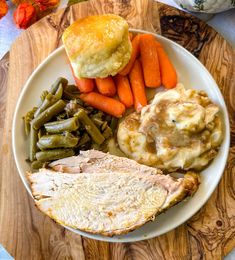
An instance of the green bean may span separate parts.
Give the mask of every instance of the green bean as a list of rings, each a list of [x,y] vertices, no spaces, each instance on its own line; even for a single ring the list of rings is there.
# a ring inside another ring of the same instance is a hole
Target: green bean
[[[86,106],[88,107],[84,108],[84,111],[88,114],[92,113],[94,109],[94,108],[90,106]]]
[[[109,124],[105,121],[104,121],[101,127],[101,131],[104,131],[108,125]]]
[[[38,130],[34,129],[31,123],[30,134],[30,138],[29,140],[30,144],[29,151],[29,158],[31,162],[35,160],[35,155],[37,151],[37,147],[38,135]]]
[[[74,99],[78,99],[81,106],[82,104],[83,106],[83,101],[82,101],[79,99],[80,93],[78,89],[75,85],[67,85],[64,89],[63,94],[63,98],[70,100]]]
[[[108,152],[108,146],[106,140],[103,144],[102,142],[102,146],[101,144],[100,146],[95,143],[92,144],[91,149],[99,150],[104,152]]]
[[[79,104],[78,104],[76,100],[70,100],[70,102],[66,105],[65,110],[69,116],[72,116],[78,112],[82,107],[83,110],[83,107]]]
[[[92,121],[87,115],[83,109],[81,109],[74,115],[77,116],[79,120],[84,126],[86,130],[91,137],[97,144],[101,144],[103,143],[105,139],[104,137],[96,126]]]
[[[38,161],[45,162],[60,159],[67,157],[73,156],[75,153],[73,149],[55,149],[51,150],[41,151],[36,153],[36,157]]]
[[[92,116],[91,118],[92,120],[99,129],[103,124],[105,122],[100,119],[100,118]]]
[[[44,125],[45,128],[48,133],[61,133],[65,131],[71,132],[77,130],[79,127],[79,123],[77,118],[75,117],[73,117],[68,119],[57,121],[51,122]]]
[[[65,88],[66,90],[72,93],[76,92],[74,93],[80,93],[80,92],[76,85],[74,85],[70,84],[72,85],[67,85]]]
[[[84,133],[79,141],[77,146],[80,147],[82,146],[91,140],[88,134],[86,133]]]
[[[33,161],[31,164],[31,168],[35,170],[38,169],[43,168],[45,163],[43,162],[39,161],[35,160],[37,161]]]
[[[70,133],[66,132],[65,134],[47,135],[42,136],[37,143],[37,146],[42,150],[57,148],[70,148],[76,146],[78,142],[78,137],[76,137]]]
[[[57,99],[55,96],[50,93],[45,97],[45,98],[41,105],[40,105],[34,114],[34,118],[38,117],[39,115],[49,107],[56,103]]]
[[[49,93],[47,90],[45,90],[41,93],[40,97],[41,101],[41,104],[45,99],[46,97]]]
[[[44,134],[45,136],[46,132],[44,128],[40,128],[38,132],[38,139],[40,139]]]
[[[28,111],[24,117],[23,116],[24,121],[24,125],[26,136],[28,136],[30,132],[30,123],[32,120],[34,116],[34,114],[37,109],[37,107],[34,107],[32,110]]]
[[[111,128],[113,133],[114,133],[117,127],[118,121],[118,119],[114,117],[112,117],[110,125],[110,129]]]
[[[62,77],[59,77],[52,85],[50,90],[49,92],[54,95],[59,87],[60,85],[61,83],[63,88],[68,84],[68,80]]]
[[[28,121],[27,120],[24,116],[24,127],[26,136],[28,136],[30,132],[30,122]]]
[[[58,121],[65,120],[67,118],[68,118],[67,112],[63,112],[61,113],[56,116],[56,120]]]
[[[81,106],[85,105],[84,104],[84,103],[80,98],[76,98],[76,103]]]
[[[55,94],[56,95],[54,95],[57,100],[61,99],[63,94],[63,87],[61,83],[60,83],[58,88]]]
[[[98,110],[98,111],[94,116],[99,118],[102,119],[104,115],[104,113],[103,112]]]
[[[58,100],[56,103],[48,108],[40,114],[39,115],[39,116],[33,119],[31,123],[32,123],[34,129],[38,129],[50,120],[51,120],[52,117],[57,115],[58,114],[63,111],[66,105],[66,103],[62,100]]]
[[[111,137],[113,134],[112,130],[108,125],[103,132],[102,131],[103,136],[107,139]]]

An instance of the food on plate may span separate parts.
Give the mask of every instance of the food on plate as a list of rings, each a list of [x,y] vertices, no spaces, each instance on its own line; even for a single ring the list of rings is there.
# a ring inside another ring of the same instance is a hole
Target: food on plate
[[[65,30],[62,36],[62,39],[75,76],[79,78],[104,78],[108,76],[117,74],[122,69],[123,69],[130,59],[132,49],[128,29],[128,24],[122,17],[112,14],[106,14],[104,15],[90,16],[76,21]]]
[[[104,137],[96,126],[94,122],[93,123],[92,118],[91,120],[83,109],[81,109],[75,114],[75,118],[76,116],[80,122],[81,122],[88,133],[94,141],[96,143],[99,145],[101,145],[105,140],[105,138]]]
[[[29,160],[32,164],[32,168],[42,167],[44,163],[48,163],[50,161],[78,154],[80,150],[94,148],[108,151],[108,141],[115,131],[116,119],[90,106],[79,98],[80,94],[76,86],[68,85],[68,81],[63,78],[58,78],[49,91],[46,90],[41,94],[39,106],[27,112],[24,118],[25,130],[26,135],[29,137]],[[120,102],[113,99],[115,103],[120,103],[122,110],[121,115],[125,110],[125,106]]]
[[[74,74],[74,72],[73,74],[75,81],[76,85],[81,92],[86,93],[93,91],[95,87],[95,84],[93,79],[85,78],[77,78]],[[73,70],[71,71],[73,72]]]
[[[133,96],[130,85],[129,81],[127,76],[123,76],[119,74],[114,77],[114,78],[117,89],[117,93],[120,100],[126,107],[126,108],[130,108],[134,103]]]
[[[179,85],[175,88],[170,90],[157,93],[151,103],[142,109],[141,114],[133,113],[127,116],[119,125],[117,136],[118,143],[121,150],[129,157],[141,163],[170,171],[178,169],[182,169],[186,170],[190,169],[201,170],[214,158],[223,139],[223,131],[222,120],[219,111],[219,107],[210,100],[204,91],[197,91],[193,89],[185,89],[183,85]]]
[[[58,78],[49,90],[44,90],[40,97],[40,104],[27,112],[24,118],[25,132],[29,139],[29,159],[32,171],[41,169],[35,173],[28,172],[27,176],[36,205],[43,212],[60,224],[87,232],[109,236],[125,234],[140,227],[174,205],[197,192],[200,182],[199,175],[189,170],[201,170],[214,158],[223,139],[223,128],[218,106],[212,103],[205,92],[184,88],[182,84],[177,85],[177,73],[163,46],[150,34],[133,34],[128,32],[127,22],[119,16],[109,14],[80,19],[67,28],[62,37],[76,85],[69,85],[67,78]],[[171,90],[158,92],[148,105],[149,89],[161,86]]]
[[[51,161],[66,157],[71,156],[73,156],[75,153],[76,152],[72,149],[53,149],[49,150],[43,150],[36,153],[36,160],[31,163],[40,162],[42,162],[47,163]],[[40,167],[41,168],[43,166],[40,166]],[[40,165],[42,164],[38,164]]]
[[[158,52],[156,46],[156,40],[154,36],[150,34],[142,34],[140,38],[140,50],[141,60],[143,67],[143,74],[144,76],[145,86],[150,87],[159,87],[161,84],[160,68],[159,67]]]
[[[50,163],[49,167],[55,171],[71,173],[77,173],[81,172],[86,173],[86,172],[93,173],[111,172],[122,171],[126,173],[130,173],[132,172],[146,174],[144,173],[157,174],[162,174],[161,170],[155,168],[142,165],[133,160],[131,160],[125,157],[120,157],[106,153],[96,150],[89,150],[85,151],[81,151],[79,155],[71,157],[61,159]]]
[[[156,41],[155,37],[150,34],[141,34],[133,35],[128,32],[128,25],[124,19],[115,15],[102,15],[100,16],[92,16],[78,20],[66,29],[62,37],[65,48],[70,62],[70,66],[78,89],[82,92],[81,98],[92,106],[113,116],[118,117],[124,116],[125,108],[131,108],[133,104],[137,112],[140,112],[142,108],[147,104],[147,100],[145,91],[145,87],[159,87],[161,83],[168,88],[172,88],[176,86],[177,80],[177,75],[172,63],[160,43]],[[114,97],[117,101],[107,98],[108,97]]]
[[[102,78],[96,78],[95,80],[98,91],[102,94],[106,96],[113,97],[116,93],[116,88],[113,80],[112,77],[108,76],[110,77]]]
[[[39,209],[60,224],[82,230],[87,232],[109,236],[125,234],[143,225],[149,221],[154,220],[155,216],[159,214],[180,201],[191,195],[198,189],[199,181],[198,175],[191,173],[186,174],[183,178],[175,179],[168,175],[156,174],[154,169],[136,163],[126,158],[124,160],[131,162],[124,167],[120,161],[119,164],[120,168],[109,162],[114,160],[116,162],[124,158],[111,156],[111,160],[108,159],[110,155],[94,151],[88,151],[78,156],[65,159],[68,165],[76,165],[78,172],[68,173],[64,173],[45,168],[36,173],[28,173],[28,178],[31,184],[32,193],[36,204]],[[97,164],[98,160],[108,160],[104,168],[101,164]],[[109,166],[114,167],[109,170]]]
[[[41,150],[51,149],[56,148],[67,148],[74,147],[77,145],[79,138],[70,133],[66,131],[67,132],[65,132],[61,134],[49,134],[41,136],[38,142],[37,143],[37,147]],[[103,135],[102,137],[104,138]]]
[[[161,78],[162,85],[166,88],[172,88],[176,86],[177,82],[177,75],[176,71],[174,67],[160,43],[156,42],[158,58],[159,62]]]
[[[57,100],[56,103],[48,107],[48,108],[38,115],[35,115],[35,117],[32,121],[31,124],[34,129],[37,130],[43,126],[43,125],[49,121],[55,116],[63,111],[66,105],[65,101],[61,100]],[[48,96],[50,94],[49,92]],[[36,110],[35,114],[37,112]]]
[[[142,67],[140,61],[136,60],[130,72],[129,76],[134,99],[134,106],[137,112],[140,112],[143,107],[147,105],[147,100],[145,90],[143,75],[142,71]]]
[[[132,41],[132,50],[131,57],[127,65],[120,71],[119,70],[119,74],[125,76],[129,73],[131,69],[134,64],[135,61],[139,54],[140,49],[139,46],[140,39],[140,35],[136,35]]]
[[[92,92],[88,93],[84,93],[80,95],[80,99],[82,100],[91,106],[113,116],[118,118],[123,116],[122,115],[124,114],[125,110],[125,106],[121,102],[117,100],[100,94],[95,92]]]

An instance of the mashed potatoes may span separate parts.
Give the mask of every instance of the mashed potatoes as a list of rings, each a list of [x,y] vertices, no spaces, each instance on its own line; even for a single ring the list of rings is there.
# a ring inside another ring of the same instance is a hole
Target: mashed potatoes
[[[205,167],[216,155],[218,146],[221,144],[223,136],[222,123],[219,113],[219,107],[211,102],[205,92],[191,89],[185,89],[183,85],[179,85],[174,89],[156,94],[151,104],[142,109],[141,114],[134,113],[129,115],[120,123],[117,135],[119,147],[127,156],[141,163],[151,166],[157,167],[171,171],[181,168],[186,170],[191,169],[199,170]]]

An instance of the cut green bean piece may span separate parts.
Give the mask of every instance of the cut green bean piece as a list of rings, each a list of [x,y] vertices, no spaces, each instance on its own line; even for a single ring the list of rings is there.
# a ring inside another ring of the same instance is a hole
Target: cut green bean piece
[[[38,131],[38,139],[39,139],[45,134],[45,130],[42,128],[41,127]]]
[[[57,100],[61,99],[63,94],[63,87],[61,83],[60,83],[58,88],[55,94],[56,95],[54,95]]]
[[[59,121],[64,120],[68,118],[67,112],[63,112],[61,113],[56,116],[56,120]]]
[[[84,133],[79,141],[78,145],[76,146],[81,147],[82,146],[91,140],[88,134],[86,133]]]
[[[32,110],[28,111],[24,117],[23,116],[24,124],[24,125],[26,136],[28,136],[30,132],[30,123],[32,120],[34,116],[34,114],[37,109],[37,107],[34,107]]]
[[[76,103],[80,105],[81,106],[85,105],[84,104],[84,103],[80,98],[76,98]]]
[[[74,85],[67,85],[64,89],[63,94],[63,98],[70,100],[74,99],[78,99],[79,100],[79,104],[82,105],[83,105],[83,102],[79,99],[80,93],[80,92],[76,86]]]
[[[52,85],[50,90],[49,92],[54,95],[59,87],[59,86],[61,83],[63,88],[68,84],[68,80],[62,77],[59,77]]]
[[[117,128],[118,123],[118,119],[114,117],[112,117],[110,125],[111,130],[112,128],[113,134]]]
[[[29,158],[31,162],[35,160],[35,155],[38,149],[37,148],[38,134],[38,130],[34,129],[31,123],[30,134],[30,141],[29,139],[30,144],[29,151]]]
[[[100,118],[92,116],[91,118],[92,120],[99,129],[103,124],[105,122],[100,119]]]
[[[75,115],[84,126],[86,130],[91,137],[97,144],[101,144],[103,143],[105,139],[104,137],[96,126],[92,121],[87,115],[85,111],[82,109],[80,109]]]
[[[79,139],[80,138],[76,137],[70,133],[66,132],[68,133],[63,134],[47,135],[42,136],[37,143],[37,146],[42,150],[57,148],[68,148],[75,147],[77,144]]]
[[[101,131],[104,131],[108,125],[109,124],[105,121],[104,121],[101,127]]]
[[[25,116],[24,118],[24,127],[26,136],[28,136],[30,132],[30,123],[26,118]]]
[[[73,149],[55,149],[51,150],[41,151],[36,153],[36,157],[38,161],[45,162],[60,159],[67,157],[73,156],[75,153]]]
[[[48,133],[61,133],[65,131],[71,132],[77,130],[79,127],[79,123],[77,118],[75,117],[67,119],[58,121],[48,123],[44,125],[45,128]]]
[[[33,161],[31,164],[31,168],[35,170],[38,169],[43,168],[43,167],[45,163],[40,161],[35,160],[37,161]]]
[[[36,118],[38,116],[49,107],[56,103],[57,99],[58,98],[54,98],[56,97],[50,93],[45,97],[45,98],[41,105],[38,108],[34,114],[34,118]]]
[[[110,138],[113,134],[112,130],[108,125],[102,134],[103,134],[103,135],[106,139]]]
[[[47,90],[45,90],[41,93],[40,97],[41,101],[41,105],[42,104],[46,97],[49,93]]]
[[[40,114],[39,115],[39,116],[33,119],[31,123],[32,123],[34,129],[38,129],[50,120],[51,120],[52,117],[57,115],[58,114],[63,111],[66,105],[66,104],[63,100],[59,100],[53,105],[48,108]]]

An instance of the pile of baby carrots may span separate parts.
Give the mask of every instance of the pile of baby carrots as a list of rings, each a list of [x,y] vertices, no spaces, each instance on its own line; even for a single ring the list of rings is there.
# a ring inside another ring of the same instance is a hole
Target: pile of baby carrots
[[[138,113],[143,107],[147,105],[147,100],[145,91],[145,87],[152,88],[156,88],[162,85],[167,89],[175,87],[177,83],[177,75],[174,67],[160,43],[156,41],[155,37],[150,34],[139,34],[134,37],[130,32],[130,37],[132,44],[132,54],[129,63],[117,75],[113,77],[90,79],[79,79],[75,77],[76,84],[81,93],[80,98],[91,106],[116,117],[121,117],[127,108],[134,106]],[[117,94],[119,100],[113,97]],[[95,89],[96,86],[97,92]]]

